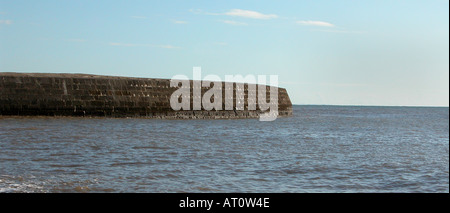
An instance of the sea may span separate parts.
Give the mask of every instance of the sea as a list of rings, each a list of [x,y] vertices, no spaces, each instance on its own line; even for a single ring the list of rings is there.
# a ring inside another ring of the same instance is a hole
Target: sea
[[[405,107],[293,105],[293,117],[279,118],[271,122],[262,122],[257,119],[207,120],[171,120],[130,118],[0,117],[0,193],[62,193],[66,192],[105,193],[204,193],[360,193],[449,193],[449,107]]]

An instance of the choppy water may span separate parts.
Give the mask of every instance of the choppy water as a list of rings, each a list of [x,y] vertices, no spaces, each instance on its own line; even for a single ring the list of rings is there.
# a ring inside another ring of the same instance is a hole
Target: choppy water
[[[246,120],[172,120],[126,119],[61,118],[0,118],[0,192],[449,192],[449,108],[304,106],[294,106],[294,117],[280,118],[273,122],[260,122],[256,119]]]

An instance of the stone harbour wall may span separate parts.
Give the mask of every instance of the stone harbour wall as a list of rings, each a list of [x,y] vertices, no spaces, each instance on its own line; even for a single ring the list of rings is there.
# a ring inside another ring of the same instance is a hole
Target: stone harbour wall
[[[236,96],[234,95],[233,110],[207,111],[203,110],[174,111],[170,105],[170,97],[179,87],[170,87],[170,79],[157,79],[122,77],[81,74],[18,73],[0,73],[0,115],[31,116],[71,116],[138,117],[169,119],[219,119],[242,118],[257,118],[261,113],[257,104],[256,110],[248,110],[247,83],[244,88],[245,94],[245,110],[236,110]],[[279,116],[292,116],[292,105],[286,90],[278,87],[278,106]],[[201,92],[202,96],[209,88],[202,87]],[[222,81],[222,96],[225,97],[224,83]],[[190,81],[191,87],[191,110],[192,108],[192,89],[193,81]],[[267,98],[270,93],[270,87],[266,86]],[[225,100],[222,98],[222,109],[225,109]]]

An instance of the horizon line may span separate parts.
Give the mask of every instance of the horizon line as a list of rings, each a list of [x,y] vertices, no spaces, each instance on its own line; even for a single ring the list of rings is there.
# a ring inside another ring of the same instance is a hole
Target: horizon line
[[[427,107],[440,108],[449,108],[449,105],[445,106],[427,105],[366,105],[360,104],[362,105],[348,104],[350,105],[342,104],[296,104],[294,103],[291,105],[296,106],[326,106],[345,107],[412,107],[423,108]]]

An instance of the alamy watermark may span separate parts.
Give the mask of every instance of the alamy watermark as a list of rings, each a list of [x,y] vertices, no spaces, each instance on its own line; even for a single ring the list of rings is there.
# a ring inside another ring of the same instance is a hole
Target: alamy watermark
[[[274,121],[278,116],[278,75],[270,75],[270,87],[269,100],[267,100],[267,92],[266,87],[267,79],[267,75],[258,75],[257,78],[253,75],[247,75],[244,77],[241,75],[225,75],[225,83],[221,79],[218,75],[207,75],[202,80],[201,71],[201,67],[193,67],[193,73],[192,94],[191,91],[191,83],[187,76],[183,75],[174,75],[170,81],[170,87],[178,87],[178,89],[171,94],[170,101],[171,108],[176,111],[183,110],[202,110],[210,111],[211,110],[219,111],[224,110],[244,110],[245,96],[244,85],[247,84],[247,110],[257,110],[257,106],[262,113],[258,116],[260,121]],[[223,82],[225,84],[225,97],[222,97]],[[201,90],[202,88],[211,88],[202,95]],[[234,96],[236,101],[234,109]],[[192,109],[191,108],[191,98],[192,100]],[[226,103],[223,105],[223,99]],[[233,87],[236,83],[236,88]]]

